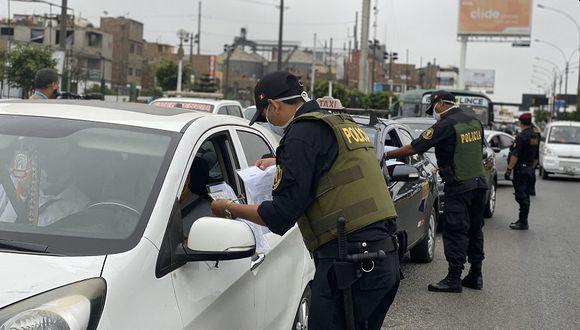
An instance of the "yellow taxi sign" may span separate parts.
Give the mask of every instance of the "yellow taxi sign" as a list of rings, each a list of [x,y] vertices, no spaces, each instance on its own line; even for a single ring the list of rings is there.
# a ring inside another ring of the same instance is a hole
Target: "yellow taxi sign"
[[[325,96],[321,98],[316,99],[318,103],[320,107],[320,108],[324,109],[335,110],[343,110],[344,108],[340,100],[329,96]]]

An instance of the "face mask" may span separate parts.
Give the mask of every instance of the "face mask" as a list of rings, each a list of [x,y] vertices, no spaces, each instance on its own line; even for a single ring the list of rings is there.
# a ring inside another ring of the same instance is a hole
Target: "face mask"
[[[269,121],[268,115],[270,107],[270,105],[269,104],[265,111],[265,116],[267,123],[273,126],[277,126],[282,128],[285,129],[292,121],[295,117],[296,112],[297,112],[300,107],[296,108],[296,109],[293,116],[284,124],[279,126],[277,125],[275,125]]]
[[[458,106],[459,105],[455,104],[453,106],[446,110],[440,113],[437,113],[434,108],[433,111],[433,118],[437,120],[435,121],[440,121],[441,119],[441,115],[444,114],[453,109],[458,108]]]

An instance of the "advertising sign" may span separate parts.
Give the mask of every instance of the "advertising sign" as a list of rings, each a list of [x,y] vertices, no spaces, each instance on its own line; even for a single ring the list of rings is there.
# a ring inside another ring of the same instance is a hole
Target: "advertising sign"
[[[493,90],[494,85],[495,81],[495,70],[470,69],[465,69],[464,77],[464,81],[466,88],[483,88]]]
[[[459,13],[458,36],[508,36],[529,37],[531,32],[532,0],[459,0]]]

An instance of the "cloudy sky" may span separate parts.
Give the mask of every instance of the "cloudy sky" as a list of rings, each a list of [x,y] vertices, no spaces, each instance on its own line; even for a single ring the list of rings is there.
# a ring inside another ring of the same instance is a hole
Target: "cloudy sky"
[[[388,49],[398,52],[400,60],[405,61],[405,52],[409,49],[409,62],[419,65],[422,57],[423,64],[436,58],[439,65],[458,65],[460,48],[456,38],[458,18],[458,0],[372,0],[372,4],[378,3],[377,38],[387,45]],[[538,80],[549,80],[544,69],[534,69],[534,65],[551,70],[551,64],[537,60],[537,56],[564,67],[564,59],[559,51],[545,44],[533,42],[531,48],[514,48],[508,43],[469,43],[467,51],[467,68],[492,69],[496,71],[495,94],[491,96],[494,101],[519,102],[523,92],[538,92]],[[126,16],[144,23],[145,40],[177,44],[176,30],[180,29],[195,30],[197,26],[197,12],[198,0],[97,0],[69,0],[69,5],[75,12],[97,24],[105,12],[110,16]],[[202,0],[202,53],[215,54],[221,52],[225,43],[230,43],[243,26],[248,29],[248,38],[256,40],[276,40],[278,33],[278,0]],[[285,0],[286,11],[284,36],[285,40],[300,41],[303,47],[311,47],[313,43],[313,33],[317,33],[320,40],[334,39],[334,47],[342,48],[351,39],[356,12],[361,10],[362,0]],[[532,38],[548,41],[560,47],[568,58],[577,49],[580,38],[574,24],[560,14],[534,7],[532,26]],[[580,4],[578,0],[533,0],[540,3],[561,9],[580,20]],[[47,5],[11,1],[11,13],[43,13],[49,9]],[[578,79],[577,70],[569,76],[568,90],[570,94],[576,89]],[[9,0],[0,0],[0,16],[5,16]],[[572,57],[573,66],[578,66],[578,53]]]

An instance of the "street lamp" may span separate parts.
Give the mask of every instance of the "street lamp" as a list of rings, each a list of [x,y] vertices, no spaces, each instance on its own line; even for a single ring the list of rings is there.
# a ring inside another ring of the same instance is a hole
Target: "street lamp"
[[[559,9],[543,5],[544,4],[538,4],[537,7],[543,9],[555,12],[560,14],[568,18],[576,27],[578,34],[578,45],[577,49],[580,50],[580,24],[576,21],[574,17],[567,13]],[[577,96],[576,98],[577,102],[577,111],[580,111],[580,69],[578,75]],[[580,66],[580,52],[579,54],[578,62]]]
[[[563,58],[565,65],[565,90],[564,88],[565,94],[567,94],[568,80],[568,76],[570,64],[570,61],[573,55],[577,50],[574,51],[571,55],[569,59],[566,56],[564,52],[561,48],[554,44],[550,42],[542,40],[536,39],[533,40],[536,42],[546,44],[559,51]]]
[[[177,87],[177,93],[180,93],[182,89],[182,74],[183,58],[184,54],[183,45],[183,41],[187,39],[189,34],[188,32],[182,29],[181,29],[177,31],[177,37],[179,38],[180,42],[178,52],[178,60],[179,58],[178,66]]]

